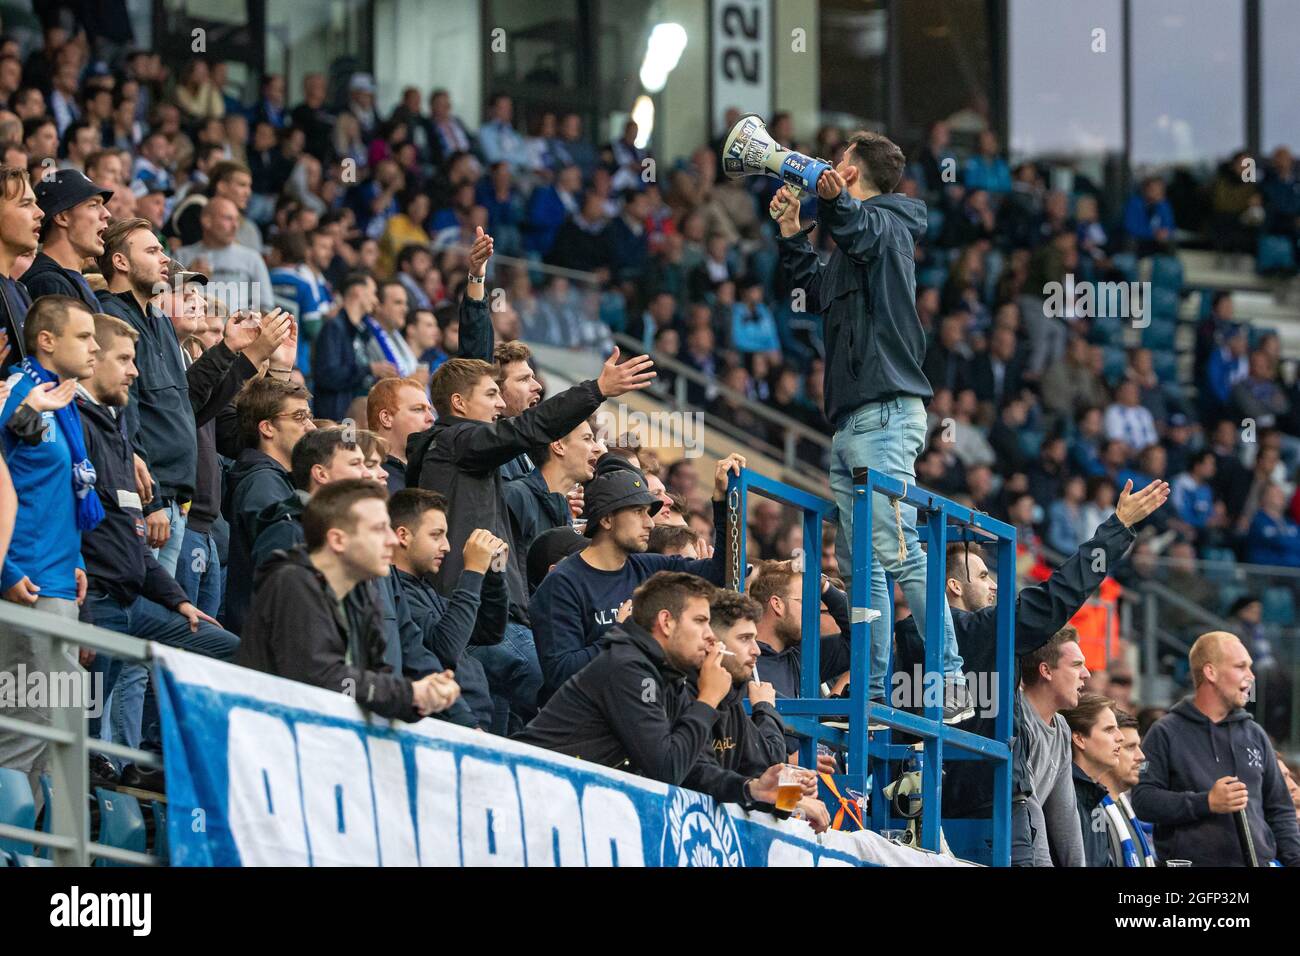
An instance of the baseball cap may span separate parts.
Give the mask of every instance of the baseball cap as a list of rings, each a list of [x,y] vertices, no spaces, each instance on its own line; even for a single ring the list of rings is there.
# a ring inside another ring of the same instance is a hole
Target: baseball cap
[[[47,220],[56,214],[71,208],[95,196],[100,196],[106,203],[112,198],[113,190],[93,183],[81,170],[71,169],[61,169],[46,177],[40,177],[34,189],[37,203]]]
[[[170,283],[180,288],[189,283],[208,284],[210,280],[206,274],[196,271],[186,269],[176,258],[169,259],[168,272]]]
[[[537,536],[527,551],[526,562],[526,571],[530,593],[534,591],[549,572],[551,567],[568,556],[584,549],[591,542],[568,524],[545,531]]]

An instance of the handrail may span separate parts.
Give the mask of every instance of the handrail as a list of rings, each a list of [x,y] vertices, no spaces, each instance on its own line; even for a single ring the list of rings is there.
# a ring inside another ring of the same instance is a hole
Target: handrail
[[[52,820],[50,832],[10,826],[0,827],[0,837],[52,848],[52,861],[59,866],[88,866],[92,858],[104,858],[135,865],[154,865],[167,862],[151,855],[102,845],[91,840],[85,803],[88,796],[88,752],[95,752],[123,758],[143,767],[162,768],[159,756],[138,749],[87,737],[85,710],[74,706],[51,707],[49,727],[14,717],[0,716],[0,730],[47,741],[51,782],[50,804],[46,809]],[[52,641],[56,657],[66,656],[70,649],[87,648],[124,660],[143,662],[151,660],[150,645],[143,640],[8,602],[0,602],[0,640],[9,638],[7,632],[18,631]]]

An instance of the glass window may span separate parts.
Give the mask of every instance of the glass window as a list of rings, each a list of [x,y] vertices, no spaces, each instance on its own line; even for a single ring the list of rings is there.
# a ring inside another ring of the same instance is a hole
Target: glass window
[[[1261,116],[1260,145],[1266,153],[1283,144],[1295,150],[1300,147],[1300,99],[1296,96],[1300,87],[1300,59],[1296,53],[1296,40],[1300,35],[1300,5],[1293,0],[1261,0]]]
[[[490,42],[492,30],[504,29],[505,51],[485,53],[486,81],[484,100],[494,91],[511,94],[515,107],[515,126],[522,129],[535,120],[542,109],[576,110],[587,115],[589,108],[587,49],[577,0],[492,0],[487,9],[484,22],[485,42]]]
[[[930,122],[947,119],[955,146],[973,147],[980,132],[991,124],[990,99],[992,72],[987,3],[982,0],[908,0],[897,5],[903,12],[895,26],[899,33],[898,48],[903,51],[898,67],[902,129],[889,133],[898,142],[919,140]]]
[[[884,0],[822,0],[820,7],[820,70],[822,122],[850,128],[869,127],[883,129],[887,123],[887,35],[888,18]]]
[[[1136,164],[1180,163],[1205,165],[1224,158],[1245,144],[1244,0],[1143,0],[1131,4],[1132,118],[1132,162]]]
[[[266,5],[266,29],[265,60],[267,72],[285,74],[288,101],[292,106],[302,100],[302,78],[309,73],[324,73],[330,80],[331,100],[340,102],[345,98],[347,78],[354,72],[372,70],[371,5],[369,0],[269,0]]]
[[[1058,153],[1095,155],[1122,151],[1124,147],[1123,110],[1123,56],[1121,0],[1091,0],[1086,5],[1073,0],[1011,0],[1009,7],[1009,130],[1011,151],[1021,157]]]

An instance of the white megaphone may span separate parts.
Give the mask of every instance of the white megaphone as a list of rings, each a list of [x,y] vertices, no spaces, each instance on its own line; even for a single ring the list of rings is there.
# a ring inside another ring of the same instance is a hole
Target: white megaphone
[[[733,179],[756,175],[765,175],[781,180],[797,197],[805,190],[815,191],[817,180],[823,172],[833,168],[829,162],[787,149],[772,139],[763,120],[758,115],[750,114],[740,119],[730,132],[724,144],[722,158],[724,174]],[[776,218],[784,211],[783,207],[770,213]]]

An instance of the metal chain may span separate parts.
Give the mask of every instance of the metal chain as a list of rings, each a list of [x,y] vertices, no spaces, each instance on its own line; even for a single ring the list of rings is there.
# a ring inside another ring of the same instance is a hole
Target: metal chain
[[[738,489],[732,488],[728,498],[728,531],[729,537],[728,544],[730,551],[729,579],[728,588],[739,591],[741,587],[740,550],[739,538],[740,528],[739,502],[740,498]]]

